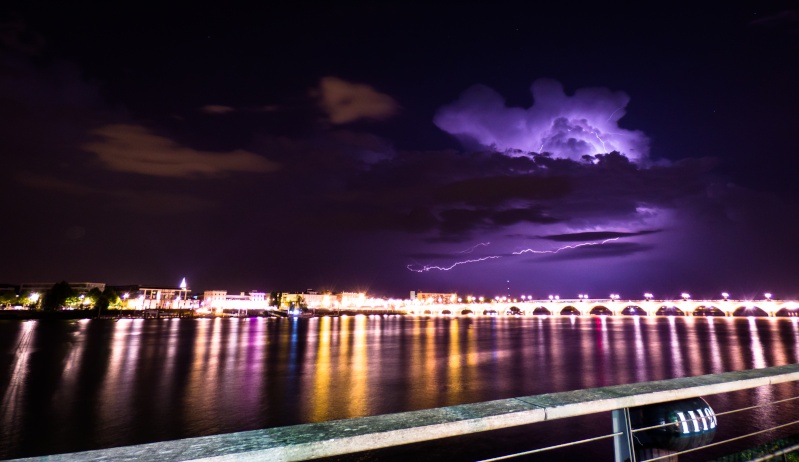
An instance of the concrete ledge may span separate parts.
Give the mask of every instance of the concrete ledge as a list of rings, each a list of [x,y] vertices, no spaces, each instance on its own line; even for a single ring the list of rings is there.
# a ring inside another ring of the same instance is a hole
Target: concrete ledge
[[[61,461],[129,461],[150,460],[173,461],[196,460],[219,461],[285,461],[313,459],[479,432],[679,399],[703,396],[799,380],[799,364],[700,376],[539,395],[415,411],[210,436],[18,460]]]

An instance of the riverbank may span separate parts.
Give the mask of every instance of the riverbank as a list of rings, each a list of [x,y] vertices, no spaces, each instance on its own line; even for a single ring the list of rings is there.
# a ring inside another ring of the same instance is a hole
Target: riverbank
[[[0,320],[65,320],[88,319],[149,319],[172,318],[259,317],[314,317],[368,315],[401,315],[406,313],[394,310],[368,309],[364,310],[354,309],[315,309],[296,314],[290,314],[286,311],[262,310],[242,312],[232,311],[219,314],[202,314],[192,310],[130,310],[112,309],[104,310],[98,315],[97,310],[92,309],[88,310],[64,310],[54,311],[32,310],[0,310]]]

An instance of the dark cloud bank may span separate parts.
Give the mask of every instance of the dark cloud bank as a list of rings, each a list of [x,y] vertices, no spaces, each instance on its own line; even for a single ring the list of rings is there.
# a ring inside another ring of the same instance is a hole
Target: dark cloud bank
[[[5,33],[6,50],[0,56],[0,112],[8,122],[0,127],[9,173],[0,186],[4,208],[15,220],[3,229],[4,242],[25,243],[8,249],[15,266],[0,274],[6,281],[76,279],[167,284],[184,274],[203,288],[365,288],[401,297],[407,289],[493,291],[512,278],[520,290],[629,287],[644,290],[718,290],[719,280],[754,291],[793,287],[789,266],[798,252],[791,233],[798,216],[795,201],[744,188],[717,172],[718,159],[712,156],[667,162],[649,157],[650,140],[643,132],[619,126],[631,98],[621,91],[598,87],[566,92],[561,84],[549,78],[532,82],[530,107],[511,107],[498,92],[482,84],[468,89],[455,101],[443,103],[432,122],[462,142],[462,149],[400,150],[368,124],[388,124],[403,111],[397,99],[369,84],[324,75],[294,106],[259,100],[244,106],[209,100],[164,120],[145,120],[107,101],[97,84],[87,81],[69,61],[30,59],[41,45],[19,41],[16,26]],[[497,256],[444,271],[410,272],[407,265],[448,267],[457,262]],[[303,120],[303,130],[281,131],[280,118]],[[248,136],[232,137],[244,126]],[[518,254],[528,248],[542,253]]]

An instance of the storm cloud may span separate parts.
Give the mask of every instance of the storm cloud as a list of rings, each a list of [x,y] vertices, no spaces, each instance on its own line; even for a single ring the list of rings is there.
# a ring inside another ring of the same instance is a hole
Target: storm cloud
[[[433,120],[438,127],[468,143],[473,142],[502,151],[548,152],[557,158],[580,159],[584,156],[589,156],[617,151],[636,161],[646,160],[648,153],[648,139],[642,132],[620,128],[619,121],[625,114],[625,109],[630,99],[625,93],[604,88],[580,88],[572,95],[567,95],[559,82],[549,79],[539,79],[532,84],[531,91],[534,102],[530,108],[509,107],[503,97],[493,89],[482,85],[476,85],[465,91],[458,100],[441,108]]]

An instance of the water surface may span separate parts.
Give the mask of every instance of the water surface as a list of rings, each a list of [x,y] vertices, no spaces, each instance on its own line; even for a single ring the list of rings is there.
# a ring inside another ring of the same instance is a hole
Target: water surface
[[[205,319],[41,321],[0,321],[0,458],[50,454],[435,407],[537,394],[795,363],[799,355],[799,328],[796,318],[559,317],[495,318],[420,318],[396,316],[289,319]],[[594,425],[590,422],[553,426],[552,436],[536,429],[536,437],[527,442],[510,435],[514,448],[542,445],[576,431],[590,431]],[[747,393],[762,401],[794,392],[791,386]],[[787,411],[771,409],[757,415],[767,423]],[[716,397],[715,407],[738,402],[738,398]],[[493,455],[495,442],[486,442],[480,452]],[[609,417],[604,415],[601,426],[609,431]]]

